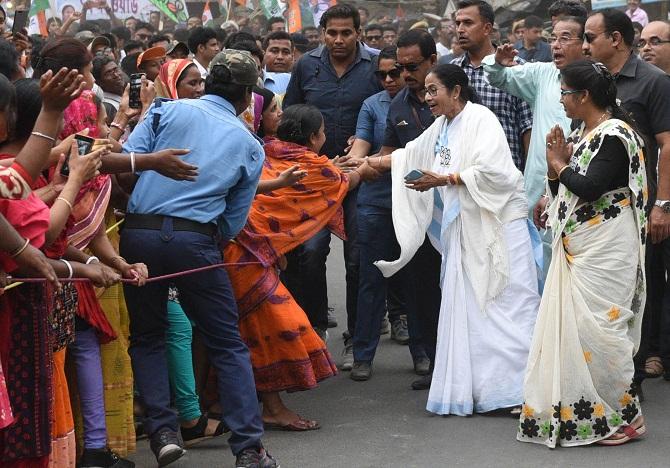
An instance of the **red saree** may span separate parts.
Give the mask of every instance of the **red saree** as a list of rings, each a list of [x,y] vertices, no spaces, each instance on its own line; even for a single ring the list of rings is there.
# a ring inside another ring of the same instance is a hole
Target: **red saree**
[[[275,264],[280,257],[307,240],[328,224],[339,237],[345,237],[341,204],[348,190],[348,179],[324,156],[319,156],[301,146],[268,138],[265,148],[266,157],[261,180],[274,179],[283,171],[297,164],[308,174],[300,183],[270,193],[257,195],[252,205],[246,226],[233,242],[229,243],[223,251],[227,263],[261,261],[258,265],[236,266],[227,267],[238,304],[240,333],[250,350],[257,390],[261,392],[295,391],[313,388],[322,380],[336,374],[336,367],[325,345],[312,328],[304,312],[281,282]]]

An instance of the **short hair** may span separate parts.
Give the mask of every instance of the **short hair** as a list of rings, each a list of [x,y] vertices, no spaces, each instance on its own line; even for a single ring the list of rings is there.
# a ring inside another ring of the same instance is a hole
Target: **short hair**
[[[370,13],[368,9],[364,6],[358,6],[357,9],[359,11],[361,10],[367,12],[365,13],[369,16]]]
[[[392,31],[397,34],[397,28],[391,25],[385,25],[381,27],[382,31],[382,35],[384,31]]]
[[[130,76],[131,74],[138,73],[137,63],[137,59],[141,53],[137,52],[137,53],[130,54],[123,58],[121,62],[121,68],[126,75]]]
[[[245,41],[249,41],[256,42],[256,37],[252,34],[246,31],[238,31],[229,35],[226,40],[224,44],[224,48],[233,48],[231,45],[238,42]]]
[[[214,66],[205,80],[205,94],[213,94],[221,97],[234,104],[243,101],[247,94],[252,90],[253,86],[235,84],[231,82],[231,72],[227,67],[219,66]]]
[[[148,42],[148,46],[149,48],[153,47],[156,43],[161,42],[166,42],[170,43],[171,42],[169,37],[165,35],[154,35]]]
[[[360,28],[360,15],[357,8],[345,3],[337,4],[332,6],[325,11],[321,17],[319,24],[321,28],[325,30],[329,21],[333,19],[347,19],[351,18],[353,21],[354,29],[358,31]]]
[[[267,30],[271,32],[272,25],[276,23],[281,23],[285,25],[286,25],[285,19],[282,17],[276,17],[276,16],[268,19],[267,24]]]
[[[86,31],[90,31],[96,34],[97,34],[101,31],[100,25],[96,22],[92,20],[89,20],[85,21],[81,21],[78,30],[78,32]]]
[[[262,44],[263,46],[263,50],[267,50],[268,47],[271,40],[286,40],[290,42],[290,47],[293,48],[293,41],[290,34],[285,31],[277,31],[268,34],[264,39]]]
[[[189,34],[189,30],[188,30],[184,28],[179,28],[174,31],[173,36],[174,40],[181,42],[187,43],[188,42]]]
[[[378,61],[381,61],[383,59],[388,59],[397,60],[397,46],[387,46],[381,50],[378,56]]]
[[[457,5],[457,10],[464,9],[469,7],[476,6],[478,9],[480,17],[486,22],[490,23],[492,26],[495,21],[495,14],[492,6],[487,2],[483,0],[460,0]]]
[[[550,17],[564,16],[579,17],[587,18],[588,12],[585,6],[578,0],[557,0],[551,4],[548,11]]]
[[[107,55],[100,55],[102,56],[97,56],[93,59],[92,64],[92,68],[91,72],[96,81],[101,81],[103,68],[111,62],[116,62]]]
[[[318,28],[315,26],[306,26],[302,28],[302,33],[305,34],[309,31],[313,30],[318,32]]]
[[[144,50],[144,44],[138,41],[132,40],[131,41],[127,41],[124,46],[123,49],[126,54],[131,50],[138,48]]]
[[[155,32],[155,28],[149,23],[140,21],[138,21],[135,27],[135,31],[139,31],[141,29],[145,29],[153,33]]]
[[[188,42],[188,47],[190,51],[196,55],[199,45],[205,45],[212,39],[217,39],[216,32],[212,28],[199,26],[192,29],[189,35]]]
[[[579,37],[581,38],[584,34],[585,28],[586,17],[582,16],[561,16],[561,18],[557,21],[560,22],[571,22],[576,24],[579,25],[580,29]]]
[[[13,44],[3,39],[0,39],[0,74],[5,76],[11,81],[19,71],[18,59],[19,57],[17,50]]]
[[[594,11],[588,16],[591,17],[600,14],[603,18],[605,33],[611,36],[615,32],[619,32],[622,36],[625,45],[632,47],[634,39],[635,33],[631,19],[623,11],[611,8],[608,8]]]
[[[370,31],[377,30],[382,31],[382,28],[380,24],[374,23],[370,23],[372,24],[367,25],[365,29],[365,31],[366,33]]]
[[[542,19],[537,16],[533,15],[526,17],[524,21],[524,26],[526,29],[533,28],[542,28],[544,24]]]
[[[246,51],[249,52],[252,56],[256,56],[260,61],[262,63],[264,59],[264,54],[262,50],[257,45],[256,41],[246,40],[238,40],[227,47],[231,49]]]
[[[222,44],[227,40],[228,34],[225,30],[220,28],[216,28],[215,30],[217,38],[217,41],[221,43]]]
[[[131,33],[129,29],[123,26],[112,28],[111,33],[114,35],[118,38],[124,40],[124,42],[130,41],[131,37]]]
[[[402,34],[397,41],[397,48],[408,47],[418,45],[421,51],[421,55],[426,59],[437,53],[435,40],[426,30],[420,29],[412,29]]]

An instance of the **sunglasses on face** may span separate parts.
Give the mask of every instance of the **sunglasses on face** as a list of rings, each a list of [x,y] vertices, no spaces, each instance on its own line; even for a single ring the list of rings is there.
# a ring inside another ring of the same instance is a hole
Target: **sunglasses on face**
[[[602,33],[594,34],[588,33],[584,33],[583,38],[584,41],[590,44],[598,37],[603,34],[605,34],[605,32],[600,32]]]
[[[401,73],[401,69],[395,68],[388,71],[378,70],[374,71],[375,76],[380,80],[385,81],[388,75],[389,77],[395,80],[399,78]]]
[[[656,37],[652,37],[647,41],[643,39],[640,39],[637,44],[638,49],[639,48],[643,48],[648,44],[652,46],[656,46],[660,45],[664,43],[670,43],[670,40],[661,40],[660,38]]]
[[[396,63],[395,66],[401,73],[403,70],[407,70],[409,72],[413,72],[417,71],[420,67],[427,59],[424,59],[424,60],[418,63],[414,63],[404,64]]]

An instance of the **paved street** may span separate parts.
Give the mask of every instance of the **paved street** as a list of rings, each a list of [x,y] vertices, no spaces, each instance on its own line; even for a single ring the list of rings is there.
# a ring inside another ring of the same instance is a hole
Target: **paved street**
[[[559,467],[670,467],[670,404],[667,397],[670,392],[670,383],[659,379],[645,383],[646,402],[642,406],[647,422],[648,434],[644,439],[619,447],[586,447],[551,450],[543,446],[519,443],[515,440],[517,419],[504,416],[442,417],[432,415],[424,410],[427,392],[412,391],[409,386],[414,377],[408,348],[392,343],[386,334],[382,339],[374,365],[373,379],[363,383],[353,382],[346,372],[325,382],[316,390],[285,396],[288,406],[308,418],[320,421],[322,430],[304,433],[268,431],[264,441],[269,450],[280,462],[283,468],[340,467],[368,468],[389,467]],[[345,323],[344,298],[344,276],[340,241],[333,238],[329,266],[330,304],[336,308],[340,327],[330,330],[329,349],[338,362],[342,348],[341,332]],[[179,462],[169,466],[176,468],[214,468],[234,466],[234,461],[224,437],[204,442],[192,449]],[[146,441],[142,441],[136,454],[132,458],[140,468],[157,466]]]

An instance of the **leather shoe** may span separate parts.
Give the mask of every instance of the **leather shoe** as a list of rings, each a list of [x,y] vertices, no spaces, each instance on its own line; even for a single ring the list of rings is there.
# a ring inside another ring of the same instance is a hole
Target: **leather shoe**
[[[432,378],[432,374],[427,374],[418,379],[413,382],[412,381],[411,388],[414,390],[425,390],[429,389],[431,384]]]
[[[427,375],[431,373],[430,366],[430,360],[426,357],[420,357],[414,360],[414,372],[418,375],[422,376]]]

